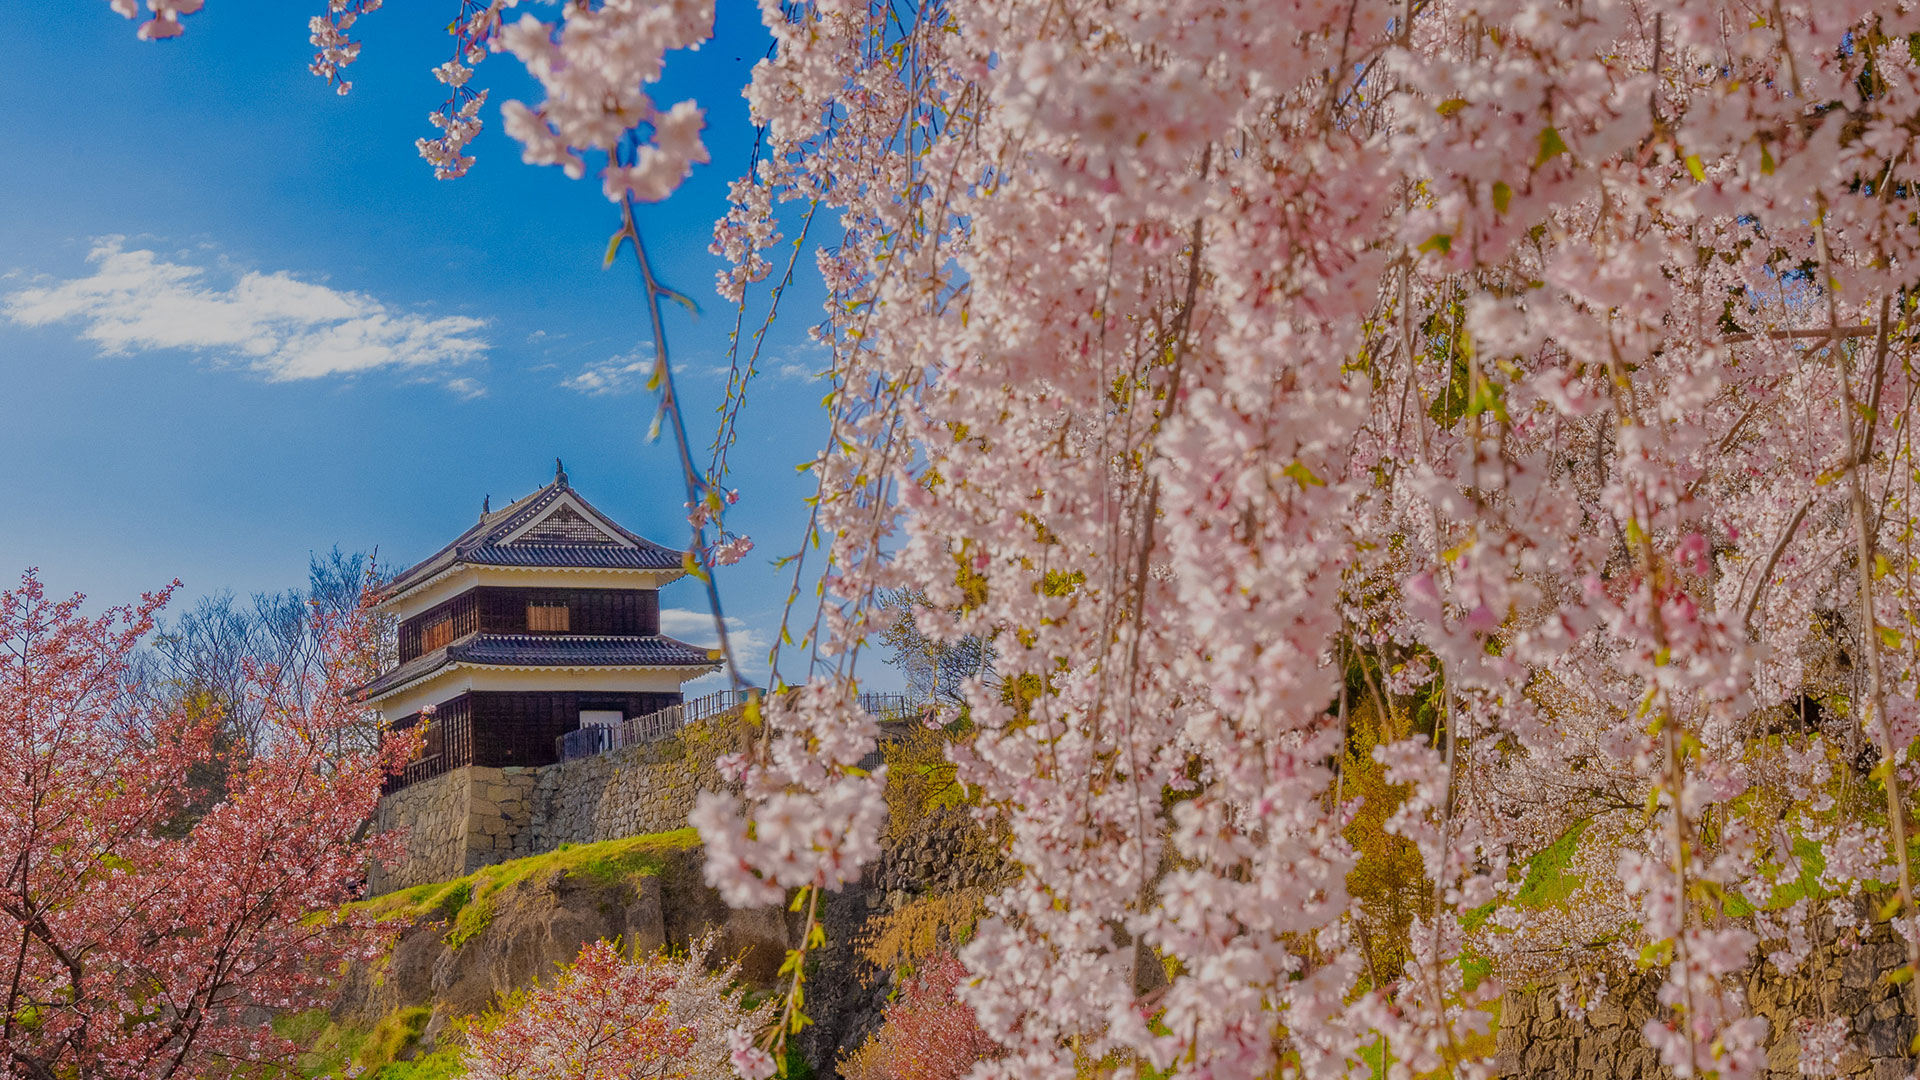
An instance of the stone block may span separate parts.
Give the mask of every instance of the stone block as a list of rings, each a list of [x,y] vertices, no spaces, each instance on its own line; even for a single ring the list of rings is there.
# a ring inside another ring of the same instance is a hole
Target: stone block
[[[1874,984],[1876,971],[1874,951],[1862,948],[1847,956],[1841,965],[1841,982],[1844,987],[1863,990]]]
[[[1863,1041],[1868,1053],[1876,1057],[1892,1057],[1905,1055],[1913,1035],[1913,1026],[1910,1017],[1900,1016],[1881,1020],[1873,1020],[1869,1024],[1856,1026],[1856,1032],[1864,1031],[1865,1037]]]

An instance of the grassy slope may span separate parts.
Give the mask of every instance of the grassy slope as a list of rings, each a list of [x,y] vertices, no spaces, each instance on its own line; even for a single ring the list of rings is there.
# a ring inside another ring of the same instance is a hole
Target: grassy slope
[[[446,940],[455,948],[485,928],[492,919],[496,895],[504,888],[528,879],[548,877],[556,873],[612,884],[627,878],[657,875],[665,865],[665,856],[698,848],[698,835],[690,828],[582,845],[563,845],[553,852],[491,865],[452,881],[424,884],[363,901],[353,905],[383,919],[450,918],[453,923]]]
[[[493,865],[452,881],[428,883],[352,904],[384,920],[450,919],[447,942],[455,948],[479,933],[492,921],[496,896],[507,887],[526,880],[544,880],[558,873],[610,885],[629,878],[658,875],[671,855],[699,847],[697,832],[689,828],[583,845],[564,845],[553,852]],[[310,1078],[359,1076],[364,1080],[447,1080],[461,1075],[457,1047],[447,1046],[412,1060],[397,1060],[415,1047],[432,1013],[418,1006],[393,1012],[368,1031],[334,1024],[324,1008],[281,1019],[275,1029],[305,1050],[298,1064],[301,1075]]]

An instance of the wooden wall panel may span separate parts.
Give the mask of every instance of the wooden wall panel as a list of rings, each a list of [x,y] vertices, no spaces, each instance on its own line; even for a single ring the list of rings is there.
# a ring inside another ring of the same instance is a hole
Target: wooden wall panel
[[[470,591],[454,597],[400,624],[398,635],[399,663],[405,663],[431,650],[425,647],[427,628],[446,619],[451,626],[446,633],[446,640],[456,640],[480,628],[479,614],[476,607],[474,593]]]
[[[570,691],[536,692],[474,692],[468,696],[472,699],[472,728],[471,764],[486,766],[539,766],[557,761],[555,740],[578,727],[581,710],[619,709],[628,717],[643,715],[677,703],[683,698],[677,693],[586,694]]]
[[[569,633],[626,636],[645,636],[659,633],[659,606],[657,590],[585,589],[518,589],[498,587],[480,587],[473,590],[478,610],[478,629],[490,633],[527,633],[527,603],[564,601],[569,605]]]

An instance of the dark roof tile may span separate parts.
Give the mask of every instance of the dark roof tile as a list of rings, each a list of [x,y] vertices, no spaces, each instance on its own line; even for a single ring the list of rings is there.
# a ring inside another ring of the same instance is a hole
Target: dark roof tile
[[[480,520],[441,550],[399,574],[389,586],[390,597],[408,591],[458,563],[488,566],[676,570],[685,565],[683,552],[657,544],[625,529],[585,500],[561,478],[498,511],[484,514]],[[553,504],[569,492],[585,511],[589,519],[625,540],[630,546],[600,541],[574,543],[542,541],[505,543],[507,536],[543,516]]]
[[[455,664],[519,667],[627,667],[718,668],[706,649],[661,635],[638,637],[631,636],[475,633],[407,662],[368,684],[361,692],[368,700],[387,695]]]

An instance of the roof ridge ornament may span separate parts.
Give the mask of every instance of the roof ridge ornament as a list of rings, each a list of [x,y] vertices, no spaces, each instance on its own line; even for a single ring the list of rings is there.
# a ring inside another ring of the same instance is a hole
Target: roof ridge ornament
[[[556,456],[555,463],[555,471],[554,484],[558,487],[564,489],[569,486],[568,476],[564,469],[561,459]]]
[[[482,520],[490,514],[490,493],[486,493],[483,497]]]

